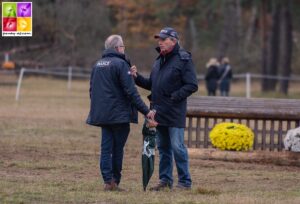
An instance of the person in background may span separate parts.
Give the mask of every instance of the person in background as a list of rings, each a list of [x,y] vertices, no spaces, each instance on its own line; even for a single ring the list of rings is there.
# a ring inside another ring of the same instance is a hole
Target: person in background
[[[149,109],[142,100],[135,86],[134,80],[130,73],[130,63],[125,57],[125,48],[122,37],[119,35],[110,35],[105,42],[105,49],[101,59],[96,62],[93,67],[90,80],[90,111],[86,122],[90,125],[101,127],[102,131],[100,158],[100,170],[105,184],[103,189],[106,191],[123,191],[119,186],[121,179],[122,163],[123,161],[124,147],[128,137],[130,129],[130,122],[138,123],[137,122],[138,117],[136,108],[143,114],[149,118],[153,119],[155,112],[150,110]]]
[[[227,57],[223,57],[221,61],[221,65],[219,69],[219,75],[220,77],[218,81],[221,96],[229,96],[230,89],[230,85],[232,77],[232,70],[230,64],[229,58]]]
[[[137,69],[134,65],[131,70],[137,85],[151,91],[151,99],[153,108],[157,111],[155,115],[155,119],[158,123],[157,130],[157,144],[160,158],[159,165],[159,184],[149,189],[152,191],[159,191],[173,188],[173,157],[176,164],[178,176],[178,183],[175,189],[184,190],[191,190],[192,182],[189,169],[189,162],[187,149],[184,143],[184,131],[186,118],[187,102],[187,97],[198,90],[198,82],[196,76],[195,68],[190,53],[181,48],[179,44],[179,37],[177,32],[171,27],[165,27],[153,38],[157,39],[158,45],[157,50],[159,54],[155,61],[149,78],[145,78],[141,75],[137,73]]]
[[[208,96],[216,96],[216,92],[218,85],[217,85],[219,77],[219,69],[218,71],[219,64],[218,60],[215,58],[211,58],[206,65],[207,70],[206,71],[205,77],[207,92]]]

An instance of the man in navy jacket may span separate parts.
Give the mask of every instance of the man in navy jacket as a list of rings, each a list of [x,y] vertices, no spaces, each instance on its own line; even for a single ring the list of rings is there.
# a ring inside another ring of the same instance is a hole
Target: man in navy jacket
[[[100,159],[100,169],[105,184],[104,189],[108,191],[121,190],[118,186],[121,179],[121,175],[123,156],[123,151],[130,129],[130,122],[137,122],[138,117],[136,108],[149,118],[154,118],[154,112],[149,110],[149,109],[142,100],[135,86],[134,81],[130,73],[130,64],[126,59],[124,53],[125,47],[121,36],[117,35],[110,35],[105,42],[105,49],[101,59],[95,63],[91,74],[90,83],[90,97],[91,101],[90,106],[90,111],[86,122],[91,125],[102,127],[102,133]]]
[[[167,188],[172,188],[173,184],[173,154],[175,159],[178,175],[178,183],[176,187],[180,189],[191,189],[192,182],[189,170],[189,165],[187,149],[184,144],[184,130],[186,117],[187,103],[187,97],[198,90],[198,85],[194,65],[191,58],[191,54],[180,47],[178,43],[179,40],[177,32],[173,28],[167,27],[160,31],[155,37],[158,41],[159,46],[157,50],[159,54],[155,61],[149,78],[145,78],[138,74],[135,65],[130,69],[135,79],[136,84],[146,89],[151,90],[151,102],[154,110],[156,110],[155,119],[158,123],[157,129],[158,133],[157,143],[160,156],[159,171],[159,177],[160,181],[158,185],[150,189],[157,191]]]

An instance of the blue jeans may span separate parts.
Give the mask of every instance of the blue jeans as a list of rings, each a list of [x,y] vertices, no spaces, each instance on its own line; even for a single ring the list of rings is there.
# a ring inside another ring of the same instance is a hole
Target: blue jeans
[[[184,144],[184,128],[167,127],[157,126],[157,144],[159,152],[160,159],[159,166],[159,176],[160,182],[170,184],[172,187],[173,183],[173,174],[172,176],[173,168],[173,155],[175,160],[178,176],[178,184],[187,187],[191,187],[192,183],[191,178],[189,171],[189,167],[188,154],[187,149]]]
[[[121,179],[122,163],[123,161],[124,147],[127,140],[130,129],[129,123],[123,123],[125,124],[120,124],[108,125],[102,126],[102,135],[100,155],[100,169],[104,182],[105,183],[109,183],[113,181],[119,184]]]

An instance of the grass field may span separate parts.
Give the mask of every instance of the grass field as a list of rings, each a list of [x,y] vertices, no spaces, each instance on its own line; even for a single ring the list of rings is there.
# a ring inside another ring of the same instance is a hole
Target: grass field
[[[130,204],[147,203],[179,203],[183,204],[206,203],[263,203],[300,203],[300,167],[279,166],[250,163],[239,163],[190,159],[190,166],[193,183],[192,191],[188,192],[143,192],[141,174],[141,125],[131,125],[131,132],[125,150],[121,187],[128,189],[128,192],[104,192],[98,166],[100,129],[84,124],[89,109],[88,88],[88,81],[73,81],[72,90],[68,92],[66,81],[47,78],[36,78],[30,77],[25,79],[22,87],[20,101],[15,102],[15,85],[0,86],[0,203],[88,203],[111,204],[126,203]],[[155,172],[150,182],[150,187],[158,182],[158,158],[156,154]],[[147,93],[140,90],[144,97]],[[175,180],[177,174],[174,170]]]

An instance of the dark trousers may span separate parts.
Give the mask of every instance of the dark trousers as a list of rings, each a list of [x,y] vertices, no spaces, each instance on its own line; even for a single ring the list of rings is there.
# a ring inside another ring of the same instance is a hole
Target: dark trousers
[[[216,91],[208,91],[208,96],[216,96]]]
[[[108,125],[102,126],[102,135],[100,155],[100,169],[104,182],[105,183],[109,183],[113,181],[119,184],[121,179],[122,163],[123,161],[124,147],[128,137],[130,129],[129,122],[124,124],[118,124]]]

